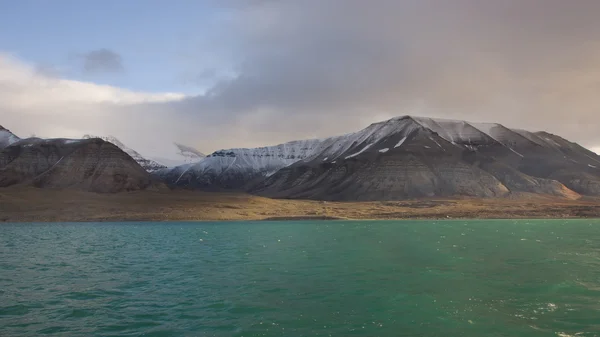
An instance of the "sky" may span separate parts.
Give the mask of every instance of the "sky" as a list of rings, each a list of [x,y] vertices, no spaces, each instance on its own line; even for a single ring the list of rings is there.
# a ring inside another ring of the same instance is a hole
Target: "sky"
[[[302,0],[109,0],[97,1],[59,0],[0,1],[0,124],[20,136],[79,138],[85,134],[112,135],[143,154],[168,158],[174,153],[173,141],[189,145],[207,153],[224,148],[272,145],[291,140],[331,136],[359,130],[373,123],[402,114],[501,123],[509,127],[552,132],[600,153],[600,19],[600,1],[594,0]]]

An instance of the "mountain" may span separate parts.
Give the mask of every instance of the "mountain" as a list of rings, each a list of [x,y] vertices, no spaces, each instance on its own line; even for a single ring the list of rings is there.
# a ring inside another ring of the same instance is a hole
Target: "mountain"
[[[273,197],[336,200],[389,200],[424,197],[466,196],[475,197],[496,197],[522,193],[543,194],[575,199],[583,195],[600,195],[600,157],[580,146],[545,132],[532,132],[509,129],[499,124],[473,123],[462,121],[403,116],[374,124],[355,134],[342,145],[343,151],[333,151],[329,149],[307,160],[301,161],[282,169],[250,190],[255,193]]]
[[[18,184],[31,185],[42,188],[66,188],[97,192],[105,192],[109,193],[125,191],[131,191],[152,188],[160,188],[164,186],[142,168],[136,161],[114,144],[97,138],[79,140],[63,139],[48,139],[30,138],[18,141],[0,151],[0,187],[4,187]]]
[[[274,173],[284,167],[306,158],[324,149],[326,140],[307,140],[303,141],[295,141],[270,147],[250,148],[239,148],[216,151],[196,163],[183,165],[173,168],[154,172],[161,178],[170,185],[188,188],[199,188],[209,190],[231,189],[236,190],[246,190],[248,185]]]
[[[136,151],[128,147],[121,142],[116,138],[112,136],[101,137],[97,136],[89,135],[84,135],[82,139],[87,139],[98,138],[111,143],[115,145],[130,156],[144,169],[149,172],[153,172],[161,169],[165,169],[167,166],[153,160],[144,157]]]
[[[250,149],[234,149],[218,151],[197,163],[156,172],[170,185],[208,190],[230,189],[247,191],[264,196],[280,198],[300,198],[324,200],[394,200],[412,198],[456,196],[485,197],[501,197],[526,193],[550,195],[572,199],[587,195],[600,195],[600,156],[576,144],[549,133],[509,129],[499,124],[460,121],[408,116],[401,116],[379,123],[375,123],[360,131],[336,137],[291,142],[275,146]]]
[[[9,130],[5,128],[0,125],[0,150],[14,143],[18,142],[21,139],[18,137]]]

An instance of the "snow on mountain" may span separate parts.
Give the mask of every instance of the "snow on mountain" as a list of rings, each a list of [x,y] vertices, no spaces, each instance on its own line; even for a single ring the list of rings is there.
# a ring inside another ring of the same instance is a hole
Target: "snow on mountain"
[[[392,134],[401,134],[407,136],[419,127],[414,121],[398,118],[393,120],[374,124],[361,131],[340,136],[320,139],[299,140],[273,146],[254,148],[238,148],[216,151],[193,165],[184,165],[168,170],[162,170],[158,173],[171,184],[177,184],[192,185],[192,179],[208,182],[227,177],[234,177],[239,180],[239,177],[245,175],[249,177],[260,176],[268,176],[280,169],[300,161],[309,161],[319,158],[323,161],[332,162],[339,158],[352,158],[360,154],[359,150],[352,150],[359,144],[363,144],[364,151],[370,147],[369,143],[373,143]]]
[[[489,148],[505,148],[506,152],[515,155],[514,160],[525,157],[519,152],[519,148],[530,149],[539,146],[555,149],[567,146],[549,136],[545,136],[540,133],[509,129],[499,124],[489,123],[471,123],[466,121],[407,116],[400,116],[382,122],[374,123],[360,131],[339,136],[320,139],[299,140],[273,146],[254,148],[238,148],[216,151],[197,163],[174,168],[169,171],[162,170],[161,175],[171,184],[193,185],[191,180],[202,180],[204,185],[233,176],[239,181],[241,176],[269,176],[281,169],[298,162],[335,163],[346,160],[353,160],[362,156],[370,156],[374,153],[385,156],[394,151],[405,151],[405,147],[418,131],[425,132],[421,148],[428,151],[448,151],[453,148],[460,151],[484,151]]]
[[[2,149],[19,141],[21,139],[7,129],[6,129],[0,125],[0,149]]]
[[[103,140],[111,143],[115,145],[130,156],[148,172],[153,172],[161,169],[165,169],[166,166],[153,160],[144,157],[136,151],[128,147],[121,142],[116,138],[112,136],[107,136],[105,137],[89,135],[83,135],[83,139],[99,138]]]
[[[267,173],[274,171],[291,164],[299,160],[305,159],[318,152],[324,150],[323,143],[328,140],[314,139],[309,140],[295,141],[268,147],[252,148],[240,148],[216,151],[208,156],[188,168],[198,172],[206,171],[223,172],[229,170],[250,170]]]

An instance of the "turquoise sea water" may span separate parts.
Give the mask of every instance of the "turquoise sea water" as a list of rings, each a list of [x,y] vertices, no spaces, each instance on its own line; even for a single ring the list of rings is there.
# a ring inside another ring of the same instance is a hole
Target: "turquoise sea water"
[[[600,336],[600,220],[489,221],[437,221],[293,222],[10,224],[0,225],[0,336],[419,336]]]

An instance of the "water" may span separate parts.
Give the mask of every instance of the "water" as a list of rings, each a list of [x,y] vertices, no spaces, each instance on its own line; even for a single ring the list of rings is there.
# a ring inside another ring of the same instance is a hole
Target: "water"
[[[146,223],[59,224],[6,224],[0,226],[0,336],[422,336],[600,336],[600,220],[511,221],[316,222]]]

